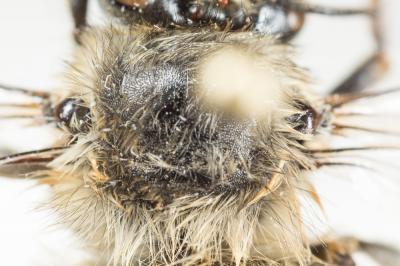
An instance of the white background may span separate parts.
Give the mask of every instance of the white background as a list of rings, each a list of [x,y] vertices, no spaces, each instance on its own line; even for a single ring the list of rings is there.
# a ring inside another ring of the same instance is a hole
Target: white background
[[[324,217],[330,222],[328,227],[321,226],[319,221],[311,219],[307,223],[312,232],[333,232],[382,243],[400,248],[400,217],[399,210],[400,196],[399,153],[380,152],[363,156],[364,163],[378,165],[379,171],[373,172],[359,169],[343,168],[332,168],[316,172],[311,176],[323,201],[325,210]],[[72,24],[65,1],[59,0],[22,0],[16,1],[0,0],[0,82],[31,88],[52,90],[62,89],[63,85],[60,78],[65,66],[64,60],[68,60],[73,44],[71,36]],[[35,209],[39,202],[49,196],[49,189],[45,187],[35,187],[33,182],[23,180],[19,181],[0,178],[0,265],[73,265],[86,256],[80,252],[79,245],[70,232],[49,225],[54,221],[54,213]],[[309,16],[306,27],[295,43],[298,51],[297,59],[300,64],[309,68],[315,83],[313,88],[321,94],[326,93],[373,49],[368,20],[361,18],[330,18],[318,16]],[[382,0],[387,52],[391,65],[388,75],[371,89],[382,89],[400,86],[400,1],[392,0]],[[54,134],[47,128],[20,127],[14,123],[0,121],[0,154],[9,150],[20,151],[46,147],[54,141]],[[383,112],[399,113],[400,94],[369,102],[363,103],[356,109],[374,113]],[[353,135],[349,139],[341,138],[334,140],[335,145],[351,145],[357,143],[399,143],[398,139],[377,135]],[[367,2],[362,0],[319,1],[319,3],[352,6],[361,5]],[[104,21],[96,5],[92,5],[90,13],[92,23],[98,23]],[[377,265],[372,262],[367,263],[364,255],[358,254],[359,265]],[[387,123],[394,128],[400,119],[391,117]],[[365,122],[370,126],[377,126],[382,120],[376,119]],[[0,101],[8,100],[9,96],[2,93],[0,97]]]

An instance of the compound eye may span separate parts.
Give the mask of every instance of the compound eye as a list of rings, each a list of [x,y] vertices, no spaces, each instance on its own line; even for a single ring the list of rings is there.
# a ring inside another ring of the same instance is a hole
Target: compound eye
[[[279,4],[266,4],[259,9],[258,14],[254,14],[252,18],[254,22],[254,30],[262,34],[276,36],[283,40],[288,40],[294,37],[297,33],[302,27],[304,23],[304,13],[297,12],[288,10],[284,7]]]
[[[90,119],[89,113],[90,113],[89,108],[85,107],[82,101],[77,99],[71,98],[67,98],[57,105],[55,109],[55,115],[58,121],[64,126],[65,126],[73,132],[80,131],[85,131],[89,125]]]

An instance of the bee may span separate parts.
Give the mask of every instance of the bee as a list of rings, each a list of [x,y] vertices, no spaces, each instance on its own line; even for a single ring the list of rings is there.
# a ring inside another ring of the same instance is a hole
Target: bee
[[[344,130],[370,131],[374,129],[341,124],[339,117],[353,114],[343,113],[342,108],[362,99],[372,98],[397,91],[373,92],[360,91],[382,72],[385,67],[375,1],[371,8],[350,10],[321,7],[298,1],[194,1],[160,0],[149,1],[131,0],[101,1],[102,5],[112,16],[120,19],[121,23],[100,27],[86,26],[86,0],[71,0],[75,27],[76,49],[67,72],[68,89],[49,93],[2,85],[1,89],[40,101],[35,104],[14,105],[18,109],[39,111],[45,123],[53,124],[66,135],[54,147],[10,155],[0,159],[1,171],[12,171],[14,175],[26,174],[52,187],[53,196],[48,205],[60,214],[60,222],[73,229],[97,255],[92,263],[97,265],[354,265],[351,254],[358,246],[357,241],[342,239],[313,240],[306,235],[299,197],[304,193],[319,205],[319,196],[307,176],[317,168],[346,163],[334,163],[321,159],[321,155],[348,151],[372,149],[377,147],[327,147],[321,136],[342,134]],[[353,73],[327,97],[321,97],[311,92],[308,72],[293,62],[290,41],[302,27],[307,14],[312,12],[339,16],[359,14],[371,17],[378,49],[375,54]]]

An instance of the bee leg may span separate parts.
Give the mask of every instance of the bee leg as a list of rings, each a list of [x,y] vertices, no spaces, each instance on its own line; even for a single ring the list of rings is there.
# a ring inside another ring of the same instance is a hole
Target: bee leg
[[[332,94],[339,94],[352,93],[360,91],[366,88],[376,81],[380,79],[384,75],[388,68],[388,63],[385,56],[383,52],[378,52],[370,57],[353,72],[342,82],[333,90]]]
[[[340,239],[335,241],[328,241],[324,243],[315,245],[310,248],[314,256],[315,256],[320,260],[330,265],[347,266],[354,266],[356,265],[351,255],[358,247],[358,241],[354,239]]]
[[[32,173],[40,171],[44,171],[48,169],[44,163],[42,164],[39,163],[35,164],[23,163],[25,164],[12,165],[8,165],[0,166],[0,177],[2,178],[19,179],[36,179],[32,177]]]
[[[383,265],[390,266],[397,265],[400,260],[400,252],[399,250],[392,247],[383,245],[381,244],[373,243],[361,242],[360,245],[360,249],[370,255],[373,259],[379,263],[379,265]]]
[[[66,149],[66,147],[53,147],[51,148],[41,149],[18,153],[10,154],[0,158],[0,176],[3,176],[11,178],[22,178],[27,177],[34,172],[41,170],[48,170],[47,164],[53,160],[62,153],[62,151]]]
[[[373,13],[373,9],[369,8],[341,8],[331,7],[315,4],[311,4],[306,2],[294,1],[289,1],[289,4],[285,4],[289,10],[305,13],[311,13],[330,16],[338,16],[361,15],[367,15],[371,14],[371,10]]]
[[[74,37],[76,42],[80,44],[80,35],[82,31],[82,30],[87,24],[86,17],[88,0],[69,0],[70,4],[75,27],[74,32]]]
[[[332,94],[336,94],[351,93],[356,92],[362,90],[366,88],[379,79],[385,74],[389,67],[389,65],[384,52],[384,44],[382,36],[382,32],[380,23],[379,4],[379,0],[372,0],[371,16],[372,20],[372,30],[373,34],[376,44],[376,49],[375,53],[366,60],[357,68],[343,81],[333,90]]]

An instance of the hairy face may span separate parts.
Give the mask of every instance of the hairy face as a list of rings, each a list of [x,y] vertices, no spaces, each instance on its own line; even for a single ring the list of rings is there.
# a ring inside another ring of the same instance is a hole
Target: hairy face
[[[120,30],[115,28],[90,32],[86,35],[85,46],[79,48],[84,57],[78,53],[73,69],[76,86],[69,97],[76,99],[87,110],[85,122],[72,125],[76,144],[71,148],[85,157],[80,161],[89,167],[87,180],[98,190],[104,191],[122,206],[143,206],[160,209],[178,199],[186,197],[235,197],[243,204],[250,202],[269,184],[295,179],[301,170],[309,169],[312,165],[303,145],[318,127],[317,114],[304,95],[305,74],[288,59],[288,48],[266,37],[256,38],[249,33],[237,34],[233,36],[220,33],[177,33],[158,32],[143,28]],[[92,58],[86,58],[89,50]]]

